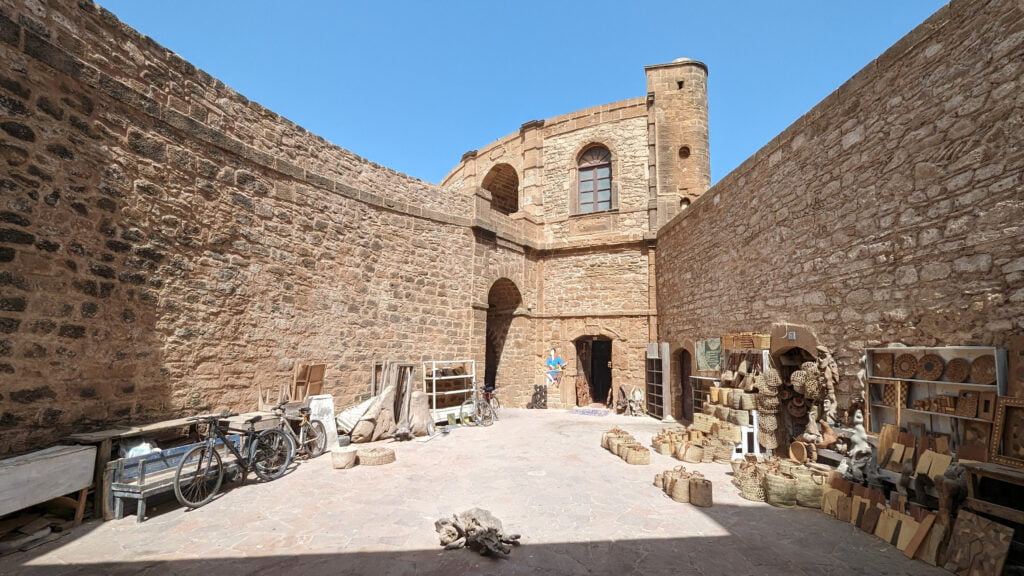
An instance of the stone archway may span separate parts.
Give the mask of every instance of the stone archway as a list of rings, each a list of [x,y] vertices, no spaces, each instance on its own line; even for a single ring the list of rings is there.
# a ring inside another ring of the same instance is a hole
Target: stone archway
[[[481,187],[490,192],[492,196],[491,205],[494,210],[504,214],[511,214],[519,210],[519,178],[514,168],[508,164],[498,164],[489,171],[481,183]]]
[[[506,346],[515,311],[520,308],[522,301],[521,293],[515,283],[506,278],[500,278],[493,284],[488,292],[486,330],[484,382],[486,386],[495,386],[498,381],[498,371],[505,353]]]

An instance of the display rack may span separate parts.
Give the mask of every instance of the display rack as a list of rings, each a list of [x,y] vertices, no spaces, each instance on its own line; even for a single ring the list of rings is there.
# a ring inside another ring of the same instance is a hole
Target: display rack
[[[423,389],[427,396],[432,415],[435,422],[449,420],[449,415],[457,418],[462,403],[471,397],[476,380],[474,360],[453,360],[447,361],[432,360],[423,362]]]
[[[986,346],[947,346],[933,347],[866,348],[866,377],[870,431],[878,433],[886,423],[906,427],[911,423],[926,424],[929,432],[957,435],[959,422],[991,422],[992,418],[988,410],[988,402],[994,408],[995,396],[1006,395],[1007,377],[1007,357],[1005,349]],[[921,368],[913,377],[901,377],[895,365],[897,358],[907,353],[919,362],[932,355],[941,358],[942,373],[929,379],[920,377]],[[969,374],[960,381],[951,380],[947,374],[952,360],[960,359],[972,366],[982,358],[991,363],[995,373],[990,382],[975,382]],[[955,406],[960,399],[973,395],[981,407],[975,413],[958,410]],[[922,404],[937,405],[932,409],[920,408]]]

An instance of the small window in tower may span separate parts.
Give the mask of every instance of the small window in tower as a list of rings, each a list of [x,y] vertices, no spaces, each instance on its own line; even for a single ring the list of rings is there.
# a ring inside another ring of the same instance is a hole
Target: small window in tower
[[[689,157],[691,153],[690,148],[687,146],[682,146],[679,150],[679,156],[681,159],[685,159]]]
[[[677,85],[678,89],[683,89],[684,87],[685,81],[681,80],[679,80],[678,82],[677,80]]]

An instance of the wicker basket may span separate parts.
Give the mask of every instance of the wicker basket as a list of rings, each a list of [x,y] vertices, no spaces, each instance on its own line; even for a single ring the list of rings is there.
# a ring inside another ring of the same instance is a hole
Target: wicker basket
[[[948,362],[945,368],[945,376],[950,382],[963,383],[968,379],[971,364],[969,360],[962,358],[954,358]]]
[[[773,433],[778,427],[778,418],[776,414],[772,413],[760,413],[758,421],[758,426],[760,430],[766,433]]]
[[[681,446],[677,453],[677,457],[684,462],[693,463],[697,463],[702,462],[704,455],[704,448],[699,441],[689,441],[681,445]]]
[[[713,489],[712,482],[705,478],[694,475],[689,480],[689,500],[691,504],[701,507],[711,507],[713,504]]]
[[[743,410],[755,410],[757,407],[757,395],[752,393],[743,393],[741,396],[741,400],[739,408]]]
[[[918,378],[922,380],[936,381],[941,378],[945,368],[945,363],[942,357],[936,354],[929,353],[921,357],[918,361]]]
[[[765,501],[773,506],[787,508],[793,508],[796,504],[797,479],[791,475],[779,473],[768,473],[765,477]]]
[[[626,450],[624,457],[627,464],[636,465],[646,465],[651,463],[651,453],[645,446],[635,445]]]
[[[627,436],[630,434],[624,430],[617,428],[613,428],[603,433],[602,436],[601,446],[606,449],[611,450],[610,441],[611,443],[612,438]]]
[[[654,486],[658,487],[659,489],[663,489],[664,483],[664,473],[657,473],[654,477]]]
[[[766,497],[765,491],[764,474],[756,464],[746,463],[745,473],[741,475],[739,482],[740,495],[745,499],[757,502],[764,502]]]
[[[704,463],[711,463],[714,461],[715,453],[715,448],[717,445],[717,438],[714,439],[710,438],[705,438],[702,442],[703,452],[701,462]]]
[[[713,404],[719,404],[721,397],[721,388],[717,386],[714,386],[709,389],[710,402]]]
[[[394,462],[396,458],[393,450],[388,448],[379,447],[360,449],[356,452],[359,464],[367,466],[382,465]]]
[[[896,356],[894,363],[894,371],[895,377],[903,379],[911,379],[916,376],[918,368],[918,363],[916,357],[909,353],[903,353]]]
[[[736,425],[741,426],[745,426],[749,424],[750,418],[750,414],[748,410],[733,409],[730,413],[729,422]]]
[[[977,384],[995,384],[996,378],[995,357],[990,354],[979,357],[972,361],[970,369],[970,381]]]
[[[671,470],[666,470],[663,474],[663,485],[662,487],[666,494],[670,495],[676,482],[684,476],[689,477],[689,474],[683,466],[678,466]]]
[[[682,503],[688,503],[690,495],[690,480],[693,474],[684,472],[672,483],[672,485],[668,492],[669,495],[674,501]]]
[[[777,395],[767,395],[760,392],[757,396],[757,406],[760,411],[774,413],[779,411],[781,407],[781,401]]]
[[[792,373],[790,377],[790,382],[794,391],[802,395],[806,393],[806,385],[809,378],[808,373],[801,370],[797,370]]]
[[[719,439],[718,445],[715,447],[713,459],[714,463],[728,464],[731,462],[732,456],[735,450],[735,445],[729,441],[724,439]]]
[[[825,483],[826,485],[826,477],[823,473],[806,469],[802,469],[805,470],[797,474],[797,485],[795,497],[797,505],[804,507],[820,509],[822,506],[822,499]]]

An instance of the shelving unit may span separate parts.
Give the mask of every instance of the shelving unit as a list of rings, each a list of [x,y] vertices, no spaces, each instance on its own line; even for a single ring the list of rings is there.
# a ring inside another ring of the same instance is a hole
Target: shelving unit
[[[433,360],[423,362],[423,390],[427,395],[433,418],[435,422],[446,420],[451,416],[457,417],[462,403],[471,396],[476,378],[474,360],[458,360],[444,361]]]
[[[912,423],[926,424],[929,432],[958,436],[959,422],[991,422],[985,411],[975,415],[966,415],[962,413],[920,409],[914,402],[942,402],[955,405],[953,398],[960,399],[964,392],[977,392],[976,401],[980,404],[991,402],[993,410],[996,395],[1006,395],[1007,377],[1007,355],[1004,349],[985,346],[949,346],[935,347],[867,348],[867,375],[869,423],[870,431],[878,433],[885,424],[894,424],[902,427]],[[952,381],[946,376],[950,361],[961,358],[973,365],[982,357],[991,357],[995,373],[993,383],[961,382]],[[920,366],[914,377],[899,377],[895,364],[902,354],[910,354],[919,362],[928,355],[935,355],[943,360],[942,374],[931,380],[917,377],[921,372]],[[891,403],[884,402],[887,387],[894,387],[894,393],[888,395]]]

